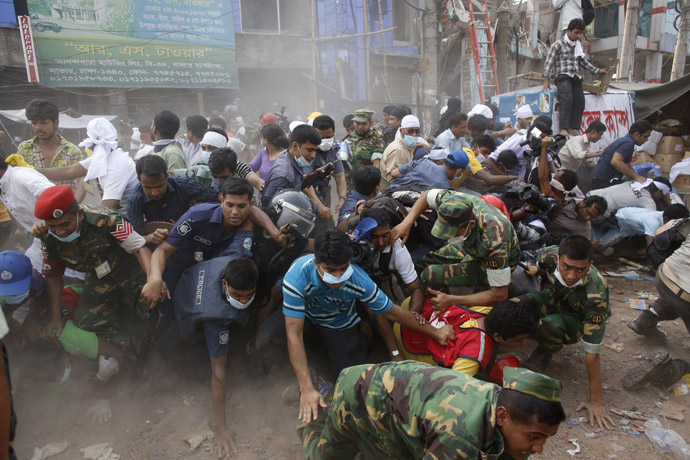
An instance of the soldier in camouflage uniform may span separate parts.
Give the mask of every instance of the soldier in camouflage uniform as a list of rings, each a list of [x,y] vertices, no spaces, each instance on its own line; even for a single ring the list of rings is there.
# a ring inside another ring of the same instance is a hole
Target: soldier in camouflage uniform
[[[355,366],[342,370],[337,382],[327,418],[324,411],[315,422],[298,426],[307,460],[351,460],[359,453],[368,460],[379,459],[525,459],[533,453],[542,451],[546,439],[555,434],[565,416],[561,403],[561,385],[559,381],[521,368],[505,368],[503,388],[451,370],[430,366],[413,361]],[[515,410],[518,404],[530,410]]]
[[[512,299],[527,309],[538,322],[537,333],[538,347],[522,366],[538,372],[544,371],[553,353],[559,350],[565,345],[579,342],[585,352],[587,373],[589,382],[589,401],[581,404],[577,410],[587,408],[590,415],[590,422],[598,421],[599,425],[609,428],[614,424],[604,408],[600,364],[600,353],[610,312],[608,297],[608,286],[606,280],[591,263],[593,249],[590,241],[581,236],[570,236],[562,241],[560,247],[552,246],[543,249],[538,262],[541,272],[547,277],[546,288],[542,291],[523,295]]]
[[[439,213],[431,233],[437,238],[448,241],[447,245],[436,251],[428,254],[417,263],[423,288],[441,288],[465,286],[489,286],[488,290],[473,294],[460,296],[449,295],[430,289],[431,293],[437,295],[434,306],[442,312],[453,304],[467,306],[489,306],[507,298],[511,272],[519,261],[518,241],[512,224],[500,211],[474,196],[449,190],[432,189],[422,194],[402,223],[393,229],[391,237],[393,241],[398,238],[405,240],[417,218],[430,208]]]
[[[49,317],[43,331],[43,337],[59,337],[64,347],[66,336],[75,337],[74,341],[81,349],[78,354],[93,358],[107,356],[121,363],[130,343],[130,336],[121,323],[123,308],[141,318],[149,316],[146,301],[140,296],[135,298],[139,287],[145,283],[151,251],[146,248],[144,237],[135,232],[129,222],[116,212],[103,207],[79,206],[69,186],[58,186],[47,189],[37,199],[34,212],[36,217],[45,221],[34,225],[34,234],[42,234],[43,248],[43,273],[46,278],[46,289],[49,299]],[[63,274],[66,267],[85,273],[84,288],[75,313],[74,323],[63,325],[60,312],[60,296],[63,286]]]
[[[365,165],[373,165],[378,167],[384,148],[384,144],[381,134],[373,128],[371,119],[374,112],[366,109],[360,109],[355,112],[353,120],[355,128],[356,129],[345,138],[345,142],[349,142],[352,159],[351,161],[353,170],[354,171]]]

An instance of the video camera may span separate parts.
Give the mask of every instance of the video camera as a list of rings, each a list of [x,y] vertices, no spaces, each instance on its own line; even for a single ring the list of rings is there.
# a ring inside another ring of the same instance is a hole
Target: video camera
[[[378,226],[378,223],[372,218],[368,217],[364,219],[355,227],[352,238],[352,250],[351,263],[355,264],[361,267],[369,265],[375,262],[379,258],[379,253],[369,241],[372,230]]]
[[[533,185],[528,185],[518,194],[521,201],[536,208],[538,213],[542,213],[548,216],[555,212],[558,206],[556,200],[543,196],[539,190]]]
[[[529,146],[524,151],[524,156],[530,159],[540,155],[541,151],[543,138],[542,137],[543,131],[537,126],[532,126],[527,133],[526,139],[519,144],[521,146]],[[557,152],[560,150],[558,143],[566,138],[564,135],[558,134],[554,136],[549,136],[552,142],[548,149],[548,153],[556,163],[557,167],[561,167],[561,162]]]

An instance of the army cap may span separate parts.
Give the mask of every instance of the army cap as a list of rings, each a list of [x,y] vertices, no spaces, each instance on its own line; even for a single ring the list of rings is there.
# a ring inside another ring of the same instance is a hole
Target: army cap
[[[503,374],[503,388],[511,389],[542,400],[550,402],[561,402],[561,394],[562,386],[561,382],[539,373],[533,372],[525,368],[509,367],[505,367]]]
[[[438,217],[433,227],[431,232],[434,237],[445,240],[455,237],[460,227],[464,225],[469,221],[474,219],[473,208],[474,208],[472,203],[462,198],[462,194],[450,191],[446,191],[439,195],[438,199],[439,201],[437,208]]]
[[[58,185],[46,189],[40,194],[36,201],[34,211],[34,215],[39,219],[47,220],[60,218],[69,211],[76,201],[73,191],[69,185]]]
[[[367,109],[359,109],[355,111],[355,115],[353,119],[354,122],[358,122],[362,123],[369,122],[375,112],[371,110]]]

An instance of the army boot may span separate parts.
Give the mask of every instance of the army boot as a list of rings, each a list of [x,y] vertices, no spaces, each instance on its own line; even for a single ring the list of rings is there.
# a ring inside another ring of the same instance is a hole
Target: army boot
[[[544,371],[551,360],[553,352],[540,344],[537,347],[528,359],[524,363],[520,366],[534,372],[540,373]]]
[[[651,353],[649,357],[629,370],[623,379],[622,384],[625,389],[630,389],[636,387],[641,387],[648,383],[655,381],[662,375],[666,375],[669,371],[667,368],[671,366],[672,361],[669,353],[664,350],[658,350]]]
[[[657,316],[649,310],[646,310],[634,320],[628,324],[628,327],[636,333],[636,334],[644,336],[651,339],[663,339],[666,337],[666,333],[657,327],[659,320]]]

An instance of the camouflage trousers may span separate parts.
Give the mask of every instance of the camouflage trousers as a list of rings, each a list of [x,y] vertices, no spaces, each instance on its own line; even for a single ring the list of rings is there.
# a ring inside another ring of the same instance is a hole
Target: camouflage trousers
[[[566,313],[558,313],[544,316],[540,318],[536,332],[539,343],[548,349],[555,352],[561,349],[564,345],[577,343],[583,332],[583,325],[582,320],[575,315]]]
[[[384,425],[374,426],[370,421],[370,415],[367,409],[367,401],[357,397],[354,390],[365,366],[353,366],[342,371],[335,386],[333,400],[328,410],[328,416],[324,417],[325,410],[319,409],[320,413],[319,418],[314,423],[298,425],[298,433],[303,440],[304,455],[306,460],[352,460],[360,451],[363,458],[368,460],[393,458],[400,459],[407,459],[407,455],[397,457],[396,449],[404,446],[387,445],[381,438],[379,430],[385,430]],[[379,399],[381,395],[371,389],[368,397]]]
[[[486,271],[481,260],[469,255],[464,254],[460,244],[447,244],[438,250],[427,254],[415,262],[417,270],[421,271],[420,280],[423,289],[431,288],[436,289],[447,287],[457,287],[466,286],[470,287],[483,286],[488,286]]]
[[[139,287],[145,284],[146,278],[143,272],[139,270],[127,277],[109,275],[99,280],[96,275],[87,274],[84,284],[83,291],[76,309],[74,319],[75,325],[81,329],[94,333],[99,337],[103,338],[122,350],[127,351],[131,346],[130,333],[126,326],[128,322],[133,323],[146,318],[150,315],[147,303],[141,295],[135,300]],[[131,321],[126,320],[131,317]]]

